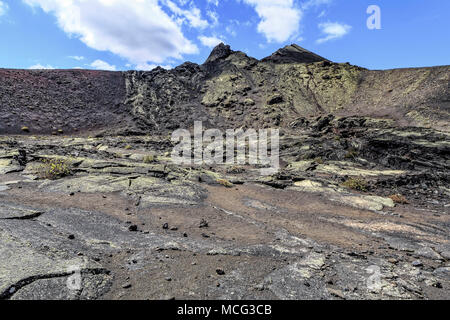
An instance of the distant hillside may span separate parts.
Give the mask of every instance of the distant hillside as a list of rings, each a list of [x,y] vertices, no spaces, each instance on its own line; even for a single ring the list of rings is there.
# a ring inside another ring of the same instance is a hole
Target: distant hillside
[[[203,66],[187,62],[171,70],[159,68],[146,72],[140,71],[116,72],[77,70],[16,70],[0,69],[0,134],[23,134],[22,127],[27,126],[31,134],[49,134],[60,129],[65,133],[100,132],[122,134],[140,134],[157,131],[162,133],[181,127],[190,128],[195,120],[202,120],[207,125],[217,127],[282,127],[288,130],[301,118],[327,114],[344,115],[366,115],[394,119],[398,125],[407,126],[431,127],[449,131],[450,93],[450,66],[379,71],[373,71],[348,64],[334,63],[296,45],[288,46],[259,61],[222,44],[216,47]]]

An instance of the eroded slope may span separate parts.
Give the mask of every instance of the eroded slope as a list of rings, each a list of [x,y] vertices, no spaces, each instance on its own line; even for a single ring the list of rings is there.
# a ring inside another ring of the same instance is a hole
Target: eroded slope
[[[216,47],[203,65],[186,63],[171,70],[157,68],[148,72],[109,72],[78,70],[0,70],[0,133],[21,133],[24,126],[33,133],[92,131],[114,134],[135,134],[151,132],[169,132],[177,128],[190,128],[195,120],[205,121],[205,125],[222,128],[249,127],[276,127],[289,128],[289,124],[303,117],[327,114],[344,115],[365,115],[395,119],[398,125],[410,125],[448,129],[450,92],[450,70],[448,66],[428,68],[371,71],[344,63],[334,63],[296,46],[287,46],[265,59],[259,61],[222,44]]]

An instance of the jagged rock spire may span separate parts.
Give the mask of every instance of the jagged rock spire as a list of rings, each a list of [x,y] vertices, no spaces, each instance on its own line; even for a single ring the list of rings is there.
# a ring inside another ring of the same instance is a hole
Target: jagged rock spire
[[[213,62],[220,59],[224,59],[228,57],[229,55],[233,53],[229,45],[225,45],[224,43],[221,43],[215,47],[208,58],[205,63],[208,63]]]

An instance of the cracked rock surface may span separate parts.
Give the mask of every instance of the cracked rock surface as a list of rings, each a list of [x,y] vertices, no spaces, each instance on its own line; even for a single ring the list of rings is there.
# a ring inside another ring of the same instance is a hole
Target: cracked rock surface
[[[2,136],[0,140],[4,174],[0,175],[0,279],[0,298],[7,299],[216,299],[450,299],[449,224],[448,146],[444,132],[416,128],[398,129],[367,125],[372,119],[366,118],[364,124],[346,129],[349,134],[335,139],[335,129],[343,121],[335,118],[325,126],[320,136],[316,136],[315,123],[280,137],[282,169],[273,176],[261,176],[257,167],[245,166],[187,167],[175,166],[167,155],[172,148],[167,136],[116,137],[110,136],[101,138],[41,136],[37,139],[24,136]],[[64,161],[70,166],[70,175],[57,179],[43,179],[39,174],[45,159]],[[383,146],[396,142],[398,147],[389,151],[373,145],[373,139],[386,141]],[[363,188],[355,189],[344,183],[353,178],[361,180]],[[74,289],[67,284],[79,274],[81,281],[80,287]],[[421,153],[413,163],[407,159],[417,149]],[[16,154],[26,154],[26,161],[19,164]],[[348,145],[358,145],[348,157]],[[390,195],[402,195],[404,202]],[[143,161],[148,155],[152,161]]]

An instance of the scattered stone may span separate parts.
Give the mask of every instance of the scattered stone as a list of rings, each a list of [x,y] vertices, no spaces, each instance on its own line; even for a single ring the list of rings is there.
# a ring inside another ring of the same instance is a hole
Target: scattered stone
[[[134,232],[138,231],[138,226],[136,225],[130,225],[128,229],[129,231]]]
[[[127,289],[131,288],[132,286],[132,284],[130,283],[125,283],[122,287],[122,288]]]
[[[283,96],[280,95],[280,94],[276,94],[274,95],[268,99],[267,104],[270,105],[278,104],[283,102],[284,100],[283,101]]]
[[[209,226],[208,222],[204,219],[202,219],[199,225],[199,228],[208,228]]]
[[[391,258],[387,259],[388,262],[392,264],[397,264],[398,262],[398,260],[394,258]]]
[[[423,265],[423,264],[420,260],[416,260],[412,262],[412,265],[415,267],[422,267]]]
[[[445,250],[447,251],[442,251],[440,254],[444,259],[449,260],[450,260],[450,250]]]
[[[162,227],[164,230],[170,229],[169,228],[169,224],[168,223],[164,223]]]
[[[327,288],[328,292],[332,295],[339,298],[343,299],[347,299],[346,298],[342,291],[337,289],[329,288]]]
[[[265,289],[265,287],[263,283],[261,283],[257,285],[254,287],[255,290],[260,291],[264,291]]]
[[[442,258],[439,254],[435,252],[432,248],[428,247],[423,247],[415,251],[415,253],[416,255],[430,259],[438,260]]]
[[[437,276],[448,277],[450,278],[450,266],[446,266],[448,267],[442,267],[438,268],[433,271],[433,274]]]
[[[75,235],[72,234],[68,236],[68,239],[72,240],[75,239]]]
[[[225,275],[225,271],[222,269],[218,268],[217,270],[216,268],[216,273],[219,275]]]

